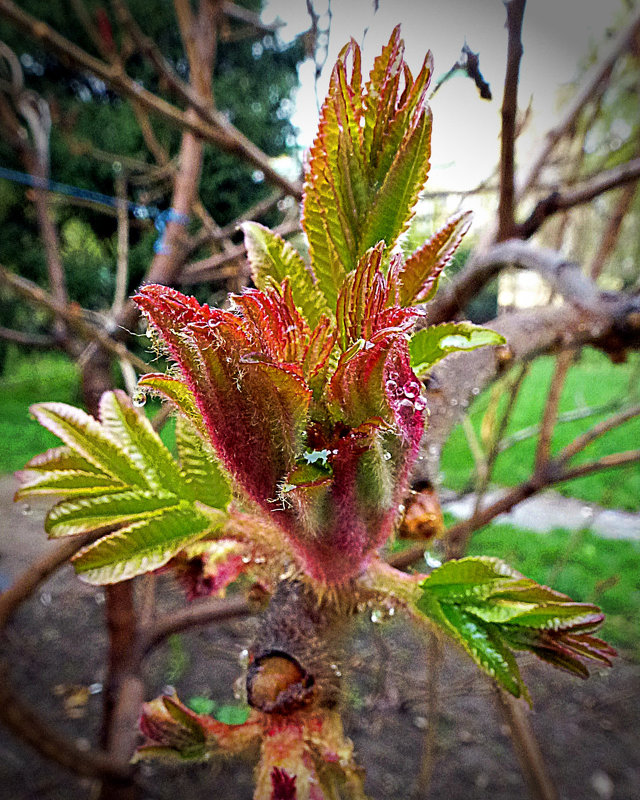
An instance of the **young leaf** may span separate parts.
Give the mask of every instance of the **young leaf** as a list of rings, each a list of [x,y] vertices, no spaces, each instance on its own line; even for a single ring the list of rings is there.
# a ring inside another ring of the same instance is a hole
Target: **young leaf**
[[[102,394],[99,406],[99,414],[103,429],[117,441],[119,447],[144,474],[151,488],[180,493],[183,489],[180,474],[176,463],[144,414],[138,414],[128,396],[119,390]]]
[[[212,518],[198,511],[187,503],[183,502],[178,505],[159,510],[155,515],[133,523],[119,531],[111,534],[80,550],[72,559],[76,571],[85,582],[98,585],[116,583],[159,568],[165,564],[182,549],[215,528]]]
[[[176,424],[176,443],[183,477],[187,486],[191,491],[195,499],[211,507],[221,509],[226,507],[230,500],[230,489],[228,481],[217,462],[210,446],[199,434],[190,420],[183,415],[179,415]]]
[[[464,648],[482,669],[496,679],[500,685],[515,696],[528,696],[511,650],[527,650],[563,669],[585,677],[589,675],[583,660],[593,660],[610,665],[614,650],[589,634],[604,620],[600,609],[591,604],[572,602],[567,596],[540,585],[518,573],[500,560],[480,557],[450,561],[435,570],[420,583],[422,595],[416,602],[417,609],[448,634]]]
[[[471,223],[471,212],[464,212],[453,217],[422,246],[411,255],[399,271],[399,299],[402,306],[425,302],[431,299],[437,288],[438,280],[443,270],[451,261],[455,252]]]
[[[409,343],[409,348],[412,366],[418,376],[424,376],[438,362],[448,354],[458,351],[469,351],[485,346],[493,346],[502,344],[506,341],[502,335],[492,330],[466,322],[455,323],[451,322],[421,329],[413,334]]]
[[[81,410],[62,403],[40,403],[30,407],[30,411],[39,423],[61,439],[65,444],[100,470],[127,484],[152,489],[144,474],[126,453],[122,452],[114,440],[94,418]]]
[[[407,228],[420,192],[425,184],[429,169],[431,125],[431,111],[424,108],[412,123],[401,144],[379,190],[373,199],[362,233],[360,244],[361,252],[373,246],[380,240],[384,240],[389,248],[393,247],[401,233]]]
[[[157,511],[176,506],[178,499],[175,494],[158,490],[150,491],[134,490],[96,496],[82,497],[60,502],[49,511],[45,521],[45,530],[51,538],[77,534],[106,527],[126,525],[135,520],[156,515]]]
[[[271,287],[271,280],[281,287],[284,280],[288,279],[295,304],[300,309],[311,328],[316,326],[322,314],[331,314],[330,309],[324,297],[316,285],[302,258],[292,245],[267,228],[255,222],[245,222],[242,226],[249,261],[251,265],[253,281],[258,288],[265,291]]]

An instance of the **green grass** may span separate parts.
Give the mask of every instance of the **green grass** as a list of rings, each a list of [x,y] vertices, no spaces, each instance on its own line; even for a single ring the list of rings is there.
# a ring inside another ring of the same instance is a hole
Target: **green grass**
[[[23,467],[29,458],[49,448],[60,444],[59,440],[31,419],[28,410],[31,404],[44,401],[58,401],[76,404],[80,403],[79,376],[77,368],[62,354],[34,354],[22,359],[12,358],[0,382],[0,440],[2,444],[0,451],[0,472],[11,472]]]
[[[603,354],[593,350],[585,350],[580,361],[569,371],[560,403],[560,413],[576,408],[595,407],[617,400],[634,396],[637,404],[640,391],[640,361],[637,353],[632,354],[626,364],[615,365]],[[607,506],[640,511],[640,465],[634,464],[618,469],[604,471],[556,486],[558,490],[568,495]],[[540,422],[554,366],[554,358],[541,358],[534,363],[522,387],[506,435]],[[463,430],[459,425],[452,433],[443,452],[441,467],[445,486],[460,491],[471,487],[473,459]],[[496,484],[515,485],[530,476],[538,437],[532,437],[501,453],[497,460],[492,480]],[[640,418],[635,418],[593,442],[572,463],[576,464],[640,446]],[[608,415],[601,415],[558,425],[553,443],[554,452]],[[479,433],[483,415],[489,406],[490,392],[479,395],[471,408],[470,416],[475,432]],[[504,396],[501,401],[503,408],[507,401]]]
[[[510,525],[493,524],[474,534],[467,554],[500,557],[527,576],[567,594],[576,601],[597,603],[607,615],[600,635],[635,659],[640,660],[640,542],[601,539],[588,531],[573,532],[561,529],[542,534],[522,530]]]
[[[57,401],[82,406],[79,369],[63,355],[56,353],[31,354],[28,358],[12,358],[0,380],[0,440],[3,444],[0,448],[0,474],[21,469],[30,458],[50,448],[60,446],[60,440],[34,421],[29,414],[29,406],[36,402]],[[170,449],[175,448],[174,419],[169,419],[160,436]],[[160,401],[149,401],[145,408],[151,418],[160,408]]]

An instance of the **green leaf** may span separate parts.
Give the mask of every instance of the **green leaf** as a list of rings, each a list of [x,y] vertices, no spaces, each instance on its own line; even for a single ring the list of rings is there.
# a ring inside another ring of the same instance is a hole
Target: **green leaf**
[[[316,285],[302,258],[292,245],[267,228],[255,222],[245,222],[242,226],[249,260],[251,265],[253,281],[262,292],[268,289],[271,281],[281,286],[283,281],[288,277],[294,302],[312,328],[317,325],[322,315],[332,313],[323,295]]]
[[[104,475],[101,469],[97,467],[86,459],[70,448],[65,446],[52,448],[31,458],[24,467],[25,470],[34,471],[50,472],[57,471],[78,471],[86,473],[91,472],[95,474]]]
[[[213,508],[222,509],[226,508],[231,498],[231,493],[228,481],[217,461],[211,447],[198,433],[191,421],[183,415],[179,415],[176,424],[176,443],[184,480],[187,486],[191,491],[195,499]]]
[[[251,709],[247,706],[224,705],[214,711],[214,718],[222,723],[229,725],[243,725],[249,717]]]
[[[202,435],[206,437],[206,429],[200,413],[197,408],[194,396],[188,386],[181,380],[162,373],[150,373],[141,377],[138,382],[138,386],[143,389],[149,390],[171,401],[191,422]]]
[[[412,367],[419,377],[423,376],[438,362],[448,354],[459,351],[470,351],[480,347],[504,344],[506,340],[502,335],[487,328],[481,327],[468,322],[453,323],[452,322],[424,328],[414,333],[409,343]]]
[[[75,570],[84,581],[97,585],[109,584],[129,579],[161,567],[183,548],[212,530],[212,519],[184,502],[163,511],[156,516],[141,520],[82,549],[73,559]]]
[[[85,472],[77,470],[61,470],[56,472],[33,472],[23,471],[17,474],[23,483],[14,496],[15,501],[21,500],[29,496],[53,494],[62,494],[66,496],[84,496],[100,494],[108,494],[121,491],[125,488],[125,484],[116,481],[112,476],[93,472]]]
[[[65,444],[96,467],[127,484],[149,489],[149,484],[144,474],[119,447],[117,443],[92,416],[77,408],[61,403],[38,403],[29,409],[39,423],[61,439]]]
[[[362,252],[373,246],[380,240],[384,240],[389,248],[392,248],[400,235],[407,228],[420,192],[425,184],[429,169],[431,122],[431,112],[427,109],[423,109],[406,134],[385,177],[382,185],[373,200],[362,234],[360,246]]]
[[[528,692],[522,680],[518,666],[511,652],[502,640],[498,627],[485,623],[456,605],[444,603],[441,607],[443,616],[449,624],[450,632],[479,666],[515,697],[528,696]]]
[[[589,673],[582,661],[590,659],[609,666],[616,651],[590,634],[604,619],[600,609],[591,604],[573,602],[566,596],[523,576],[498,559],[477,557],[450,561],[435,570],[420,583],[422,594],[415,603],[417,609],[461,645],[481,668],[494,677],[500,685],[516,696],[527,695],[511,650],[528,650],[540,658],[572,673],[587,677]]]
[[[136,490],[61,501],[49,511],[45,521],[45,530],[51,538],[76,534],[111,526],[127,524],[135,520],[149,517],[168,507],[175,507],[178,502],[176,495],[169,492]]]
[[[144,474],[149,485],[153,488],[180,493],[183,488],[179,470],[176,463],[145,415],[136,411],[129,398],[124,392],[117,390],[112,392],[106,392],[102,395],[99,408],[100,420],[104,430],[116,440],[121,450]]]

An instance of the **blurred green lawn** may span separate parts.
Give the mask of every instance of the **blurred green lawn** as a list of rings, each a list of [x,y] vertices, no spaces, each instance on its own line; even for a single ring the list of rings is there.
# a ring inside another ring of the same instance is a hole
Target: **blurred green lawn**
[[[587,348],[568,374],[560,404],[560,413],[577,408],[597,407],[619,399],[640,403],[640,354],[632,353],[627,363],[615,365],[603,354]],[[633,464],[619,469],[607,470],[553,487],[562,493],[609,507],[640,511],[640,464]],[[507,431],[508,435],[538,422],[541,418],[555,362],[553,358],[544,357],[535,362],[523,384]],[[444,485],[458,491],[472,487],[473,460],[463,429],[458,425],[452,433],[443,452],[441,466]],[[493,476],[493,483],[509,486],[516,485],[530,476],[538,437],[533,437],[516,444],[498,455]],[[591,443],[572,463],[577,464],[617,452],[640,447],[640,417],[631,420]],[[584,419],[563,423],[557,427],[552,449],[554,453],[601,420],[606,418],[606,413]],[[489,405],[490,393],[484,391],[472,405],[470,415],[474,430],[478,436],[483,414]],[[503,408],[507,398],[500,399]]]

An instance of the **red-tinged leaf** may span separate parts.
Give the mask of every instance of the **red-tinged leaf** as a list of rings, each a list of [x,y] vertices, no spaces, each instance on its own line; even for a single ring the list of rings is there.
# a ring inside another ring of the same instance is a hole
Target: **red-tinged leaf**
[[[229,539],[220,539],[214,542],[201,541],[187,547],[167,564],[166,568],[170,568],[183,588],[188,602],[199,598],[224,594],[224,590],[243,573],[247,571],[251,557],[247,546]]]
[[[423,64],[414,82],[410,70],[405,66],[404,71],[405,89],[398,103],[394,116],[388,122],[375,163],[375,176],[377,181],[382,180],[392,163],[398,148],[412,119],[426,104],[426,97],[433,69],[433,59],[430,51],[426,54]]]
[[[294,800],[298,797],[296,789],[296,775],[290,775],[285,769],[278,767],[274,767],[271,772],[271,776],[272,789],[271,800]]]
[[[442,272],[450,263],[454,254],[471,223],[471,212],[464,212],[454,216],[421,247],[410,256],[399,271],[399,294],[400,304],[404,306],[428,301],[435,292],[438,280]]]
[[[138,749],[133,762],[149,758],[163,758],[167,756],[184,760],[206,760],[213,751],[233,754],[242,752],[253,744],[261,734],[263,728],[255,715],[251,715],[243,725],[232,725],[221,722],[209,716],[196,714],[178,700],[176,696],[165,696],[144,704],[139,726],[142,733],[146,738],[145,745]]]
[[[266,292],[274,282],[280,286],[288,279],[295,304],[300,310],[311,328],[317,324],[323,314],[329,314],[330,310],[323,295],[317,287],[312,274],[297,251],[287,242],[275,233],[255,222],[246,222],[241,226],[243,231],[254,282],[257,287]]]
[[[322,371],[326,364],[335,342],[335,333],[331,322],[328,317],[323,316],[311,333],[302,360],[302,368],[304,374],[310,381]]]
[[[141,377],[138,382],[138,387],[167,399],[175,405],[197,430],[202,437],[206,436],[206,428],[196,404],[194,396],[192,392],[185,382],[177,378],[161,373],[150,373]]]
[[[376,167],[386,132],[385,127],[394,110],[400,77],[403,73],[403,58],[404,46],[400,36],[400,25],[394,28],[389,41],[375,60],[365,89],[364,102],[364,128],[363,133],[365,157],[368,163]]]
[[[380,242],[360,259],[357,269],[348,276],[339,295],[336,313],[336,322],[341,348],[346,350],[360,339],[371,343],[388,334],[405,332],[411,328],[415,315],[411,310],[398,308],[395,304],[395,298],[391,290],[395,288],[395,270],[385,276],[381,268],[382,260],[385,249],[384,242]]]
[[[387,359],[394,344],[394,339],[390,337],[375,344],[362,341],[356,352],[346,351],[341,357],[328,387],[328,398],[330,406],[337,418],[354,428],[371,418],[388,416],[389,408],[385,391],[384,375]]]
[[[167,343],[172,354],[177,361],[205,423],[209,439],[223,464],[253,499],[267,507],[276,496],[278,483],[293,467],[304,431],[311,391],[299,374],[299,367],[278,366],[264,362],[264,354],[255,354],[251,339],[254,329],[245,334],[246,319],[228,312],[204,308],[200,316],[196,303],[171,290],[166,303],[158,287],[143,287],[140,304]],[[177,307],[176,318],[171,317]]]
[[[233,301],[244,321],[243,330],[248,338],[250,347],[254,353],[265,355],[276,364],[297,365],[302,359],[310,334],[309,327],[294,304],[289,282],[285,278],[281,292],[273,288],[263,292],[249,289],[239,296],[234,296]]]
[[[382,185],[373,200],[361,237],[361,249],[365,250],[373,246],[380,240],[384,240],[389,248],[393,247],[401,233],[405,231],[413,215],[413,210],[427,177],[429,169],[431,126],[431,112],[427,109],[422,109],[407,131],[384,178]]]

